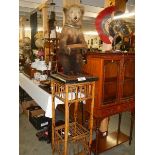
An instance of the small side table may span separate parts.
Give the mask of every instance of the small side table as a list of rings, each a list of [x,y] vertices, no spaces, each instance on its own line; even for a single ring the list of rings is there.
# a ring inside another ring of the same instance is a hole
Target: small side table
[[[62,74],[54,74],[50,77],[52,78],[51,82],[52,94],[52,148],[53,154],[56,150],[57,151],[62,155],[69,155],[68,150],[68,142],[74,142],[78,141],[82,143],[83,146],[85,151],[90,154],[92,140],[93,118],[94,99],[95,89],[95,82],[97,79],[97,77],[88,76],[88,75],[73,76],[69,76]],[[91,101],[90,118],[90,128],[89,130],[77,122],[77,117],[78,103],[82,101],[84,102],[88,99],[92,100]],[[62,101],[65,105],[65,124],[60,126],[55,126],[55,118],[56,120],[55,111],[55,98],[57,98]],[[76,104],[75,105],[74,112],[74,122],[70,122],[69,119],[69,108],[72,103]],[[64,145],[62,152],[61,153],[60,144]],[[88,143],[88,139],[89,137],[89,141]]]

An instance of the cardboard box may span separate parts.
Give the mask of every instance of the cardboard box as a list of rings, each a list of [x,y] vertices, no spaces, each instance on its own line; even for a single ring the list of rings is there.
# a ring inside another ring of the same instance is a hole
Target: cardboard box
[[[43,115],[45,115],[45,113],[41,108],[39,109],[30,110],[29,113],[30,117],[38,116]]]
[[[29,114],[29,120],[34,127],[38,130],[43,129],[43,128],[48,126],[49,124],[50,119],[46,117],[45,116],[45,112],[40,108],[39,110],[39,108],[34,106],[34,109],[33,106],[31,109],[30,107]]]
[[[37,103],[33,100],[29,101],[26,101],[22,102],[22,106],[21,104],[23,112],[23,113],[27,115],[29,118],[29,110],[26,109],[33,106],[37,106]]]
[[[50,122],[49,118],[48,118],[44,116],[43,116],[39,115],[41,116],[35,116],[31,117],[31,115],[29,120],[34,127],[38,130],[40,130],[48,126],[49,124],[49,120]]]

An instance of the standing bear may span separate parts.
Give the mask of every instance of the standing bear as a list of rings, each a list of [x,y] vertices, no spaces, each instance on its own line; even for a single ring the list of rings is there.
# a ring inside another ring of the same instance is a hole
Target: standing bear
[[[63,68],[64,74],[72,75],[76,75],[80,73],[81,73],[81,69],[83,64],[83,57],[82,53],[86,53],[87,49],[87,45],[82,31],[82,20],[84,12],[84,8],[82,6],[78,5],[71,5],[71,6],[64,8],[63,9],[65,16],[65,23],[62,29],[61,36],[60,34],[60,39],[58,55],[58,60],[60,64],[61,64]],[[84,47],[82,49],[78,48],[70,48],[70,45],[74,45],[75,44],[80,44]]]

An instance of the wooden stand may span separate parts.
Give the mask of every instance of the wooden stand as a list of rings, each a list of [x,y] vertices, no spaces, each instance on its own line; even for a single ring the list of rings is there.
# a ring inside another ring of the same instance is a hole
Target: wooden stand
[[[90,154],[90,149],[92,141],[92,137],[93,119],[94,97],[95,89],[95,81],[98,79],[95,77],[91,77],[89,76],[85,77],[84,75],[81,77],[86,78],[82,80],[82,78],[77,76],[72,77],[60,74],[54,74],[50,77],[52,77],[51,85],[52,91],[52,148],[53,154],[56,150],[57,151],[62,155],[69,155],[68,144],[70,142],[74,143],[75,142],[81,142],[85,153]],[[88,132],[88,129],[87,129],[77,122],[77,112],[78,104],[79,102],[87,100],[88,99],[92,100],[91,101],[90,120],[90,128]],[[55,98],[57,98],[63,102],[64,102],[65,106],[65,124],[57,127],[55,125]],[[74,114],[74,122],[70,123],[69,118],[69,108],[72,103],[76,104],[75,105]],[[88,137],[89,138],[89,142],[87,142]],[[62,150],[61,148],[62,145]]]

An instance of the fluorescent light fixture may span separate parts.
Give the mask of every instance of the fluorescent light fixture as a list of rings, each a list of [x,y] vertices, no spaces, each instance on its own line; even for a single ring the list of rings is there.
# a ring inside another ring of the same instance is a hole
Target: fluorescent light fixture
[[[43,31],[43,27],[38,27],[37,31]]]
[[[116,16],[115,15],[113,19],[128,18],[129,17],[135,16],[135,15],[134,11],[133,13],[127,13],[120,15]]]
[[[25,27],[24,30],[27,31],[31,31],[31,28],[29,27]]]
[[[129,13],[129,11],[126,7],[125,14]]]
[[[25,27],[24,30],[27,31],[31,31],[31,27]],[[38,27],[38,31],[43,31],[43,28],[42,27]],[[23,28],[20,27],[19,29],[21,30]]]
[[[62,29],[62,27],[58,26],[56,26],[56,32],[61,33]]]
[[[97,35],[99,34],[95,31],[85,31],[84,34],[87,35]]]
[[[97,35],[99,34],[95,31],[85,31],[84,34],[87,35]],[[56,32],[57,32],[61,33],[62,29],[62,27],[58,26],[56,26]]]
[[[56,30],[57,32],[61,32],[62,28],[63,27],[60,27],[56,26]],[[24,30],[27,31],[31,31],[31,28],[29,27],[25,27]],[[38,31],[43,31],[43,27],[38,27]],[[21,26],[20,29],[22,29]]]

